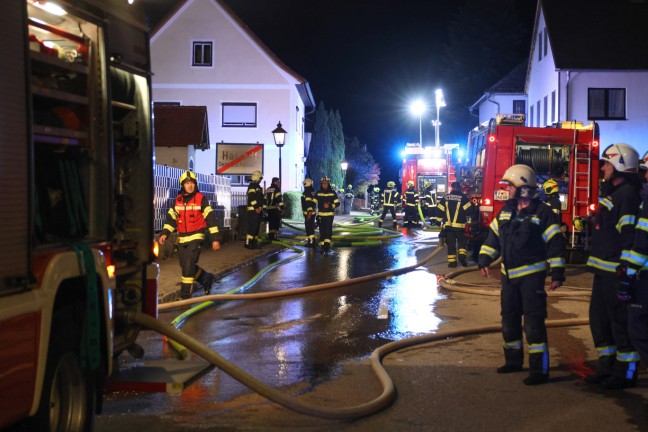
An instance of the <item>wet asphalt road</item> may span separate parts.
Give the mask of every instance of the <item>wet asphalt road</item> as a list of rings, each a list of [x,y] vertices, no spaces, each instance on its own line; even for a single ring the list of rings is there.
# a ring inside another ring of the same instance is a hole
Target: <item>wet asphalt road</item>
[[[285,431],[372,430],[557,430],[647,430],[645,387],[608,395],[589,388],[580,382],[579,375],[588,371],[594,357],[587,327],[550,330],[553,384],[530,391],[519,383],[524,375],[497,376],[492,370],[501,362],[501,337],[497,334],[464,338],[433,344],[432,350],[415,347],[389,356],[384,362],[397,384],[399,396],[394,407],[355,423],[324,420],[297,414],[265,400],[217,369],[208,370],[180,395],[111,393],[98,420],[98,432],[132,429],[163,431],[205,430],[218,431],[259,430]],[[305,397],[330,407],[360,404],[378,395],[380,389],[365,363],[372,350],[388,341],[434,332],[443,327],[468,327],[498,323],[499,298],[459,294],[438,290],[434,271],[446,271],[443,252],[425,268],[384,280],[337,288],[293,298],[221,303],[188,320],[181,329],[266,383],[296,397]],[[303,257],[272,270],[246,292],[269,291],[336,281],[411,265],[429,254],[436,245],[436,235],[413,230],[401,238],[390,241],[386,246],[339,248],[329,256],[307,249]],[[290,256],[295,252],[285,251],[249,266],[221,280],[221,291],[228,291],[247,280],[268,263]],[[550,301],[550,319],[586,316],[587,299]],[[164,358],[172,353],[159,336],[146,331],[140,341],[147,351],[147,357]],[[162,314],[161,319],[169,321],[181,311]]]

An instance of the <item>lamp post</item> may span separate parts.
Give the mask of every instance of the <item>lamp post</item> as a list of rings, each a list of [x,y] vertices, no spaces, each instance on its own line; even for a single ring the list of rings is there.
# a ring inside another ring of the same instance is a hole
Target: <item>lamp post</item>
[[[446,104],[443,93],[441,89],[437,89],[435,92],[436,114],[436,120],[433,120],[432,123],[435,128],[435,147],[439,148],[440,144],[440,127],[441,123],[439,119],[440,108],[446,106]]]
[[[346,191],[346,174],[348,167],[348,162],[347,162],[344,160],[340,163],[343,175],[343,183],[342,187],[343,191]]]
[[[423,147],[422,138],[422,116],[425,112],[427,108],[425,104],[421,99],[416,99],[410,106],[410,111],[419,118],[419,144]]]
[[[281,176],[282,170],[282,166],[281,168],[282,163],[281,150],[284,145],[285,141],[285,137],[287,132],[283,129],[280,121],[279,121],[276,128],[272,132],[276,146],[279,148],[279,180],[281,185],[282,174]]]

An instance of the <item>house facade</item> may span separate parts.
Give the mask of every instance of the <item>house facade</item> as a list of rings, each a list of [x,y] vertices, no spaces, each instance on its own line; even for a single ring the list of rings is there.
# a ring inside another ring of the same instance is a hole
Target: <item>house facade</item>
[[[499,81],[492,86],[474,103],[470,107],[471,114],[478,117],[480,125],[487,124],[491,118],[495,118],[499,114],[526,114],[527,104],[527,97],[524,91],[528,63],[526,61],[520,64]]]
[[[603,0],[594,3],[583,0],[575,0],[568,9],[559,0],[540,0],[537,8],[525,91],[529,102],[527,121],[528,126],[545,126],[564,121],[598,122],[602,149],[613,143],[625,142],[635,147],[642,155],[648,148],[648,76],[648,32],[645,25],[648,19],[648,5],[644,2],[625,0]]]
[[[186,152],[193,155],[193,166],[198,173],[230,176],[234,189],[246,189],[252,170],[261,169],[268,185],[272,177],[281,177],[283,190],[299,190],[304,174],[304,162],[308,152],[309,136],[306,132],[306,116],[314,111],[315,104],[308,82],[281,62],[241,21],[228,6],[219,0],[182,0],[151,33],[151,57],[153,73],[153,102],[158,105],[206,106],[209,120],[209,147]],[[188,169],[190,161],[166,157],[166,152],[178,152],[161,146],[155,148],[160,161],[176,160],[180,168]],[[287,133],[284,146],[280,149],[275,144],[272,132],[280,122]],[[281,156],[281,176],[278,170]]]
[[[603,0],[596,2],[572,0],[567,9],[560,0],[538,0],[529,60],[523,74],[525,81],[517,96],[497,90],[510,74],[482,95],[471,107],[471,111],[479,109],[479,124],[483,124],[497,113],[514,113],[512,100],[526,98],[526,125],[536,127],[550,126],[565,121],[577,121],[586,124],[596,120],[600,132],[601,150],[610,144],[625,142],[635,147],[641,155],[648,150],[648,76],[648,28],[648,3],[643,1],[621,0]]]

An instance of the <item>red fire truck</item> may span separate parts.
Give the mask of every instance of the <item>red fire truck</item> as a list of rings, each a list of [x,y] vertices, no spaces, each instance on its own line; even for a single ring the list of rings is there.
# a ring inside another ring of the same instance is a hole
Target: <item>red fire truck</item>
[[[539,186],[550,178],[558,182],[562,211],[561,220],[571,248],[588,248],[586,222],[597,206],[599,177],[599,141],[598,126],[593,122],[587,125],[577,122],[563,122],[554,127],[525,127],[523,114],[500,115],[469,133],[466,154],[466,165],[457,168],[459,180],[470,195],[476,197],[480,204],[480,218],[478,226],[482,235],[508,198],[508,193],[499,183],[505,170],[513,164],[525,164],[533,168],[537,174]]]
[[[453,149],[458,148],[458,144],[446,144],[438,147],[427,147],[423,148],[419,143],[407,143],[402,153],[403,162],[400,175],[403,195],[407,189],[407,182],[411,180],[414,181],[417,190],[421,191],[425,182],[430,182],[437,195],[441,196],[449,191],[449,184],[455,181],[455,173],[452,156]]]
[[[126,324],[124,316],[132,310],[157,315],[157,269],[153,252],[153,175],[154,153],[151,135],[149,46],[144,14],[124,0],[63,0],[53,4],[35,0],[4,0],[0,20],[5,36],[3,78],[0,82],[0,187],[8,195],[2,210],[3,245],[0,249],[0,372],[0,430],[22,420],[32,423],[27,430],[42,431],[91,431],[94,415],[101,405],[103,384],[117,355],[124,350],[140,351],[134,341],[140,329]]]

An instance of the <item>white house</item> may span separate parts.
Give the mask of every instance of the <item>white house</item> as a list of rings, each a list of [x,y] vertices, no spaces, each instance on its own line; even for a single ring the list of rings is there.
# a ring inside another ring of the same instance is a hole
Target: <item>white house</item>
[[[625,142],[635,147],[642,155],[648,148],[648,24],[648,3],[640,0],[601,0],[594,2],[586,0],[570,0],[568,4],[560,0],[539,0],[536,15],[525,91],[529,102],[527,126],[543,126],[558,122],[574,120],[584,122],[595,121],[599,124],[601,149],[612,143]]]
[[[479,125],[498,113],[515,113],[517,109],[510,104],[521,105],[523,97],[527,100],[526,121],[527,126],[547,126],[563,121],[598,122],[602,149],[609,144],[623,142],[633,145],[641,155],[648,150],[648,31],[648,2],[644,0],[570,0],[567,5],[561,0],[538,0],[529,60],[526,64],[524,87],[516,94],[508,85],[517,68],[483,94],[471,107],[471,111],[479,109]]]
[[[244,189],[249,181],[249,174],[256,168],[261,168],[268,185],[271,177],[282,177],[283,191],[300,189],[303,177],[305,157],[308,151],[309,138],[305,130],[305,117],[314,111],[315,103],[308,82],[280,61],[247,27],[226,4],[219,0],[180,0],[174,9],[151,32],[151,57],[153,74],[153,103],[162,105],[207,106],[209,142],[208,149],[189,151],[181,154],[194,155],[194,168],[199,173],[229,175],[235,188]],[[172,159],[178,160],[178,149],[156,147],[157,163],[170,164]],[[280,150],[275,144],[272,133],[280,121],[287,134],[284,147]],[[190,160],[179,160],[179,168],[189,168]],[[281,175],[278,173],[281,154]]]
[[[527,97],[524,91],[528,62],[524,61],[517,66],[503,78],[492,86],[474,103],[470,107],[471,114],[478,115],[480,125],[486,123],[498,114],[526,114]],[[478,114],[473,113],[478,110]]]

